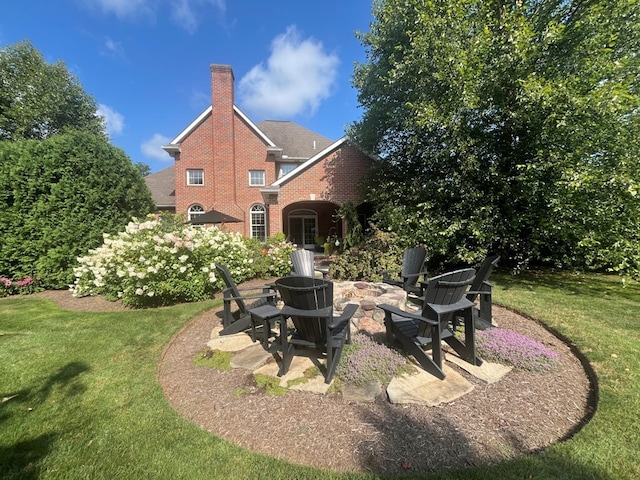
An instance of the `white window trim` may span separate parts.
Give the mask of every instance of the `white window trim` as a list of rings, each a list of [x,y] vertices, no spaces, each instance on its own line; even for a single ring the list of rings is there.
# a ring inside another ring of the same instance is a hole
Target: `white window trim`
[[[258,186],[256,187],[265,186],[266,184],[266,175],[264,170],[249,170],[248,174],[249,176],[249,186]],[[262,183],[252,183],[252,173],[254,172],[258,172],[262,173]]]
[[[187,169],[186,172],[186,184],[189,186],[204,186],[205,179],[204,178],[204,169]],[[190,177],[189,173],[191,172],[195,172],[196,171],[201,172],[202,174],[202,183],[190,183]]]
[[[267,231],[267,226],[266,207],[261,204],[255,204],[249,209],[250,221],[250,232],[251,238],[256,238],[254,235],[254,214],[261,214],[264,221],[264,238],[259,239],[262,241],[266,241]],[[256,210],[253,210],[257,208],[261,209],[260,211]]]

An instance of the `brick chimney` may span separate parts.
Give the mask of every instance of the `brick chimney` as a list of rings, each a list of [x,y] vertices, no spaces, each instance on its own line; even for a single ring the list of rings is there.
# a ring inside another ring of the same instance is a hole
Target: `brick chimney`
[[[215,208],[226,213],[237,214],[235,210],[236,190],[235,172],[234,123],[234,75],[230,65],[211,64],[210,68],[211,72],[212,100],[212,148],[214,173],[218,187],[214,195]]]

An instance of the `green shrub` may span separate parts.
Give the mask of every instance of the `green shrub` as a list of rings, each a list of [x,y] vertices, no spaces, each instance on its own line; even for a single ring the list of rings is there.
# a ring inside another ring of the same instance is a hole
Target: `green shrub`
[[[401,267],[403,247],[395,234],[378,230],[374,230],[373,234],[366,238],[364,242],[358,246],[348,249],[334,259],[329,267],[331,278],[338,280],[356,280],[381,281],[384,271],[399,271]]]
[[[10,278],[37,277],[44,288],[65,288],[74,280],[73,270],[78,256],[101,244],[103,232],[114,233],[122,230],[132,217],[145,215],[154,209],[151,196],[139,171],[122,150],[110,145],[105,138],[85,132],[70,132],[55,135],[45,140],[0,141],[0,272]]]
[[[254,267],[255,275],[263,278],[287,276],[292,270],[292,265],[290,255],[295,248],[293,244],[287,241],[283,233],[279,233],[269,238],[263,243],[255,239],[245,238],[246,243],[254,258]]]

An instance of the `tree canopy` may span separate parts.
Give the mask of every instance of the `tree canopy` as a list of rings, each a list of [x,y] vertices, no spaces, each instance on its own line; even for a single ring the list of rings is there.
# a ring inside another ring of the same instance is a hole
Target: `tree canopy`
[[[27,40],[0,49],[0,140],[44,139],[68,129],[77,129],[91,132],[95,134],[104,134],[103,118],[96,115],[97,107],[92,97],[86,93],[78,81],[67,69],[62,60],[52,64],[47,64],[38,50]]]
[[[520,268],[533,261],[565,267],[607,268],[624,272],[640,273],[640,108],[639,82],[640,2],[625,0],[379,0],[374,3],[372,30],[359,36],[367,51],[367,61],[356,66],[353,79],[364,113],[362,119],[351,126],[349,134],[360,146],[381,157],[369,179],[368,199],[380,205],[379,223],[402,234],[408,243],[427,243],[435,257],[447,262],[479,260],[488,250],[503,254],[504,262]]]

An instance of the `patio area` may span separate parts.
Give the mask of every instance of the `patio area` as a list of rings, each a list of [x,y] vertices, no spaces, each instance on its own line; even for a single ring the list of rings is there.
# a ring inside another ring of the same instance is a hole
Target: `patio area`
[[[517,330],[550,346],[562,356],[562,366],[558,371],[544,375],[514,370],[492,383],[460,368],[451,354],[446,355],[447,379],[443,382],[424,372],[425,383],[408,382],[400,389],[407,403],[393,402],[388,390],[365,398],[349,397],[349,392],[325,390],[323,379],[289,387],[285,396],[269,395],[255,384],[254,372],[276,375],[275,359],[244,333],[224,340],[216,336],[220,321],[213,311],[196,319],[178,334],[166,350],[159,368],[160,383],[169,402],[182,415],[208,431],[241,446],[296,463],[339,471],[360,471],[379,474],[400,473],[410,470],[424,472],[492,463],[539,449],[563,439],[579,425],[584,415],[589,393],[589,382],[579,361],[565,344],[534,321],[497,307],[495,311],[496,322],[503,327]],[[206,346],[222,348],[225,343],[234,351],[231,371],[225,372],[194,366],[193,360]],[[455,398],[446,390],[437,396],[431,389],[436,385],[452,385],[458,376],[467,389],[456,387]],[[381,325],[376,321],[365,315],[358,320],[359,327]],[[292,366],[287,381],[309,365],[303,356],[300,367]],[[316,455],[328,448],[342,453],[336,456]],[[320,410],[328,415],[317,416]],[[278,442],[273,441],[276,430]]]

